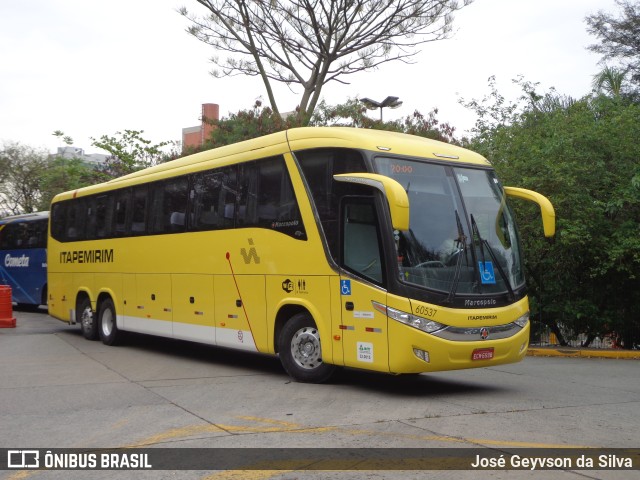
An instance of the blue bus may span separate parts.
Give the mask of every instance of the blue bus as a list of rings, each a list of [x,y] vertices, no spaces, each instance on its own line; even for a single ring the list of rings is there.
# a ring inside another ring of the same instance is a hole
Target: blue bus
[[[12,301],[21,306],[36,307],[47,304],[47,252],[46,254],[49,212],[36,212],[34,213],[11,216],[0,219],[0,285],[9,285],[12,290]]]

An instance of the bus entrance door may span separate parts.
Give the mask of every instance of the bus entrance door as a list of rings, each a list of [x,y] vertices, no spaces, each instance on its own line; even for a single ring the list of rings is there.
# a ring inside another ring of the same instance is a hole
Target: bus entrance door
[[[342,321],[340,328],[342,333],[344,362],[345,366],[388,372],[389,366],[387,333],[387,316],[374,308],[372,301],[385,306],[387,293],[375,287],[342,276],[341,281]]]
[[[379,371],[389,371],[387,319],[386,311],[382,312],[373,307],[377,304],[386,305],[387,292],[380,286],[384,284],[384,263],[380,239],[377,210],[374,197],[344,197],[341,207],[341,262],[345,272],[341,276],[341,291],[342,315],[343,349],[345,365]]]

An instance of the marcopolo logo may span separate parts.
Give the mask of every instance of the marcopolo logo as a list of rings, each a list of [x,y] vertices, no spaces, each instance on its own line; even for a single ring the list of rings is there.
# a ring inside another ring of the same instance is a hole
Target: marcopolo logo
[[[21,267],[25,268],[29,267],[30,257],[23,255],[19,257],[14,257],[9,254],[5,255],[4,263],[5,267],[9,268],[10,267]]]

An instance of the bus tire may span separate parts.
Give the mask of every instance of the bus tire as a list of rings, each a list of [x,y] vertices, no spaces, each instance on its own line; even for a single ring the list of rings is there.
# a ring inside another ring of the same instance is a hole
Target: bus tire
[[[117,328],[115,307],[111,298],[108,298],[100,303],[98,318],[99,330],[99,334],[103,344],[111,346],[112,345],[116,345],[122,335]]]
[[[278,343],[280,360],[285,370],[294,381],[312,383],[321,383],[327,381],[335,370],[335,366],[327,364],[322,361],[322,353],[319,332],[311,316],[307,312],[296,314],[289,319],[281,330]]]
[[[95,340],[99,337],[98,328],[98,324],[95,312],[91,308],[91,304],[88,297],[85,297],[78,302],[76,310],[76,318],[79,320],[82,333],[85,339],[90,340]]]

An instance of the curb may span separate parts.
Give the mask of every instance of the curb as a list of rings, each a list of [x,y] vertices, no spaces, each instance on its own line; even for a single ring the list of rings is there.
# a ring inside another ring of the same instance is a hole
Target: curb
[[[543,347],[541,348],[529,348],[527,354],[529,356],[553,357],[588,358],[630,359],[640,360],[640,350],[596,349],[584,349],[565,347],[556,348],[550,347]]]

